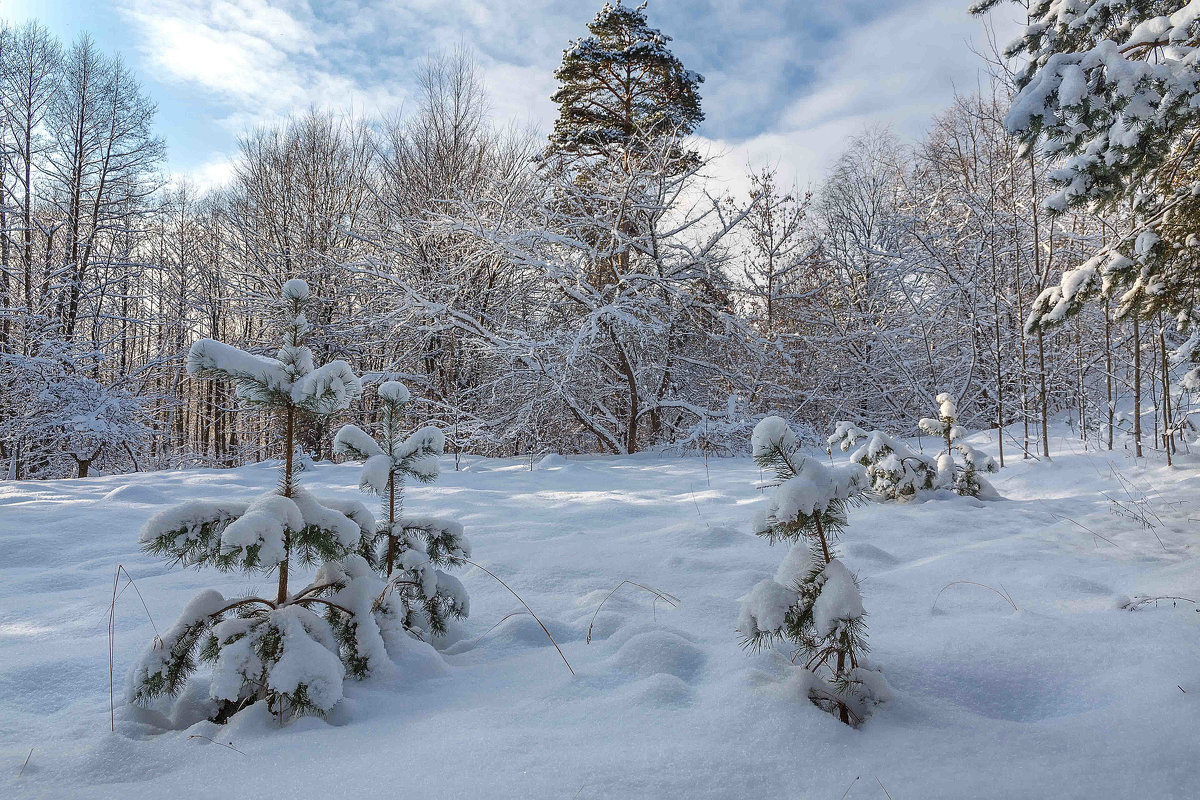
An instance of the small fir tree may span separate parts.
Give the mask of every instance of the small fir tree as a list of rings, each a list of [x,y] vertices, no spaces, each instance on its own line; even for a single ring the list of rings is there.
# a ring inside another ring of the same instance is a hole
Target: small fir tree
[[[182,565],[258,574],[279,573],[275,598],[254,597],[226,598],[212,589],[201,593],[187,606],[175,626],[154,642],[129,674],[130,702],[142,705],[180,693],[202,659],[213,664],[209,693],[217,722],[261,699],[279,719],[306,713],[325,714],[341,699],[344,673],[363,674],[367,663],[381,652],[378,620],[392,610],[363,599],[372,587],[350,585],[353,579],[371,572],[360,552],[368,552],[376,534],[374,517],[358,502],[319,501],[299,485],[295,452],[297,423],[306,415],[329,415],[345,409],[362,394],[359,381],[346,362],[336,361],[316,368],[305,340],[309,327],[303,312],[310,298],[306,283],[293,279],[283,285],[278,323],[284,339],[276,358],[257,356],[208,338],[195,343],[188,354],[187,371],[196,377],[232,380],[243,403],[267,410],[277,425],[283,456],[279,486],[253,501],[191,501],[150,518],[140,534],[143,548]],[[289,590],[289,567],[295,564],[322,564],[316,582],[293,594]],[[349,641],[317,611],[326,610],[354,635]]]
[[[848,724],[861,724],[877,706],[890,699],[891,693],[881,673],[867,662],[865,613],[856,577],[837,556],[836,541],[846,524],[846,509],[861,498],[866,479],[865,469],[856,464],[831,469],[799,454],[798,438],[781,417],[767,417],[756,426],[752,439],[753,458],[763,468],[775,473],[774,494],[756,516],[753,530],[773,543],[784,540],[793,546],[774,576],[757,584],[743,601],[738,628],[747,647],[757,648],[785,640],[795,645],[795,659],[803,663],[803,689],[811,701]]]
[[[960,495],[975,497],[995,497],[996,492],[986,480],[980,476],[980,472],[993,473],[998,471],[998,466],[991,456],[971,446],[964,440],[966,433],[957,423],[957,408],[953,397],[948,393],[941,393],[935,398],[939,405],[939,415],[937,419],[925,418],[919,421],[920,430],[945,440],[946,450],[939,455],[937,464],[938,488],[951,488]],[[955,451],[961,456],[962,464],[956,463],[954,456]]]
[[[459,564],[470,555],[470,546],[459,523],[434,517],[402,516],[405,480],[409,478],[431,484],[439,475],[439,458],[444,452],[445,437],[437,427],[426,426],[405,438],[402,423],[403,411],[411,396],[400,382],[388,381],[378,387],[381,415],[378,441],[352,423],[341,428],[335,438],[334,452],[363,462],[359,488],[382,499],[382,517],[377,530],[381,547],[374,560],[401,608],[403,628],[423,638],[445,633],[448,619],[465,617],[469,612],[469,601],[462,583],[441,568]]]

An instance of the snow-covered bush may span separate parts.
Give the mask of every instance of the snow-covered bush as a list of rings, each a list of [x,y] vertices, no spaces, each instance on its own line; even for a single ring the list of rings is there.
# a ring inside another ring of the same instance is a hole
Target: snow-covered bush
[[[402,429],[402,413],[411,396],[400,382],[389,381],[379,385],[378,394],[382,410],[378,441],[353,423],[341,428],[334,439],[334,452],[363,462],[359,487],[382,498],[382,514],[377,530],[381,545],[373,560],[390,588],[389,597],[402,608],[403,628],[423,638],[445,632],[448,619],[465,617],[469,612],[469,601],[462,583],[441,568],[459,564],[471,553],[461,525],[451,520],[403,515],[404,487],[407,477],[428,484],[439,476],[439,458],[444,452],[445,437],[437,427],[427,426],[406,437]]]
[[[855,576],[837,556],[836,540],[846,523],[846,508],[860,499],[867,481],[866,470],[856,463],[833,469],[800,454],[796,436],[783,418],[769,417],[757,424],[752,437],[752,454],[758,465],[775,473],[775,492],[754,518],[754,532],[770,541],[791,542],[792,546],[773,578],[759,582],[743,600],[738,626],[746,645],[756,648],[787,640],[796,648],[794,660],[803,665],[804,692],[816,705],[838,716],[844,723],[858,725],[877,707],[890,699],[891,693],[881,673],[868,663],[864,606]]]
[[[50,339],[38,343],[35,354],[0,353],[0,398],[4,398],[0,414],[0,449],[9,454],[8,477],[55,478],[72,474],[86,478],[93,469],[137,469],[139,455],[149,438],[143,405],[134,395],[116,385],[108,385],[88,376],[102,363],[98,355],[89,349],[60,340]]]
[[[957,424],[957,408],[953,397],[947,393],[940,393],[936,398],[939,405],[939,415],[938,419],[926,418],[919,420],[919,427],[925,432],[943,439],[947,449],[939,456],[937,464],[937,485],[941,488],[949,488],[961,495],[975,497],[994,497],[997,493],[979,473],[995,473],[1000,468],[992,457],[963,441],[966,432]],[[953,458],[956,451],[961,458],[961,465]]]
[[[233,380],[240,400],[275,413],[284,455],[279,486],[252,501],[192,501],[157,514],[144,525],[140,536],[143,548],[182,565],[278,575],[276,597],[224,597],[213,589],[201,593],[189,604],[173,628],[154,641],[129,674],[129,701],[144,705],[181,691],[196,669],[197,659],[213,663],[209,693],[218,722],[260,699],[281,719],[299,714],[328,712],[341,699],[344,674],[363,675],[384,653],[380,632],[402,613],[382,596],[384,587],[359,553],[370,553],[377,532],[374,518],[359,502],[319,501],[300,486],[294,458],[297,421],[304,415],[324,415],[343,410],[362,393],[359,380],[347,364],[338,360],[317,368],[305,340],[309,327],[304,314],[310,291],[303,281],[293,279],[284,283],[279,322],[284,338],[276,358],[253,355],[215,340],[198,340],[189,351],[186,370],[197,377]],[[289,592],[289,567],[294,564],[322,564],[315,582],[295,593]]]
[[[34,421],[26,432],[71,459],[78,477],[87,477],[92,464],[107,452],[130,453],[140,448],[148,438],[148,431],[143,421],[142,403],[130,394],[117,388],[106,386],[82,374],[71,374],[55,380],[39,393],[34,409]]]
[[[888,500],[900,500],[913,497],[919,492],[937,488],[938,465],[936,460],[914,451],[902,442],[882,431],[865,431],[846,421],[837,422],[835,432],[827,439],[830,446],[836,445],[845,453],[862,441],[866,442],[850,453],[850,460],[864,468],[872,490],[878,497]]]

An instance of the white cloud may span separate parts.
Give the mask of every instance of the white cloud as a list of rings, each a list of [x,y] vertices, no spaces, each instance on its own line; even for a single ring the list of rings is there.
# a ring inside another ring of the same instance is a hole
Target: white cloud
[[[352,43],[341,39],[339,27],[321,24],[304,0],[269,3],[265,0],[118,0],[120,10],[143,31],[141,53],[160,79],[196,87],[228,110],[223,123],[234,132],[288,115],[310,105],[347,110],[368,101],[374,104],[398,104],[404,96],[383,82],[361,82],[357,67],[371,56],[351,50]]]
[[[202,193],[214,189],[224,188],[232,183],[235,171],[233,161],[223,154],[212,154],[210,159],[188,172],[186,177],[197,190]]]
[[[864,25],[848,27],[835,40],[828,42],[809,87],[786,105],[773,128],[743,140],[715,142],[726,153],[715,170],[731,185],[744,191],[748,186],[743,174],[747,165],[776,165],[782,182],[795,182],[802,187],[815,186],[850,138],[872,124],[890,125],[901,136],[915,139],[925,130],[931,117],[948,106],[955,92],[974,92],[986,65],[970,48],[984,46],[983,22],[966,14],[963,3],[943,0],[922,0]],[[1006,42],[1017,29],[1015,24],[1000,16],[996,21],[1000,43]]]
[[[550,98],[561,50],[571,38],[582,35],[600,0],[341,0],[113,0],[142,33],[141,53],[160,79],[199,92],[209,102],[196,105],[234,134],[312,105],[364,114],[392,112],[410,98],[418,64],[430,53],[463,45],[475,50],[490,94],[493,120],[527,123],[548,131],[556,112]],[[703,92],[711,145],[724,154],[713,169],[732,188],[744,189],[746,165],[777,164],[783,180],[813,185],[850,137],[870,123],[890,124],[901,136],[918,137],[931,115],[948,105],[954,90],[973,91],[981,64],[968,42],[982,43],[982,24],[965,13],[965,0],[847,0],[842,4],[772,0],[671,3],[661,0],[650,6],[650,22],[675,37],[674,47],[686,64],[707,74]],[[195,174],[212,174],[214,160],[190,154],[186,161],[205,163]],[[1004,25],[999,38],[1005,42],[1013,25]]]

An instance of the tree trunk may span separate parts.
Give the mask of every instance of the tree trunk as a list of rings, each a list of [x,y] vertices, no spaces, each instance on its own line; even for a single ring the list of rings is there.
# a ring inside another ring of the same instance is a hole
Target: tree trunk
[[[1165,336],[1160,313],[1159,328],[1159,347],[1161,359],[1160,366],[1162,385],[1161,389],[1162,395],[1163,421],[1163,442],[1168,466],[1172,466],[1173,461],[1172,457],[1173,437],[1171,429],[1171,416],[1172,412],[1170,394],[1169,362],[1166,354]]]
[[[389,474],[389,516],[387,560],[387,577],[390,578],[393,571],[396,545],[395,528],[396,517],[395,514],[395,471]]]
[[[1105,368],[1107,415],[1107,448],[1110,452],[1113,448],[1114,436],[1114,424],[1115,404],[1113,382],[1113,371],[1111,337],[1111,320],[1108,297],[1104,297],[1105,359]]]
[[[1046,459],[1050,457],[1048,429],[1048,396],[1046,382],[1046,377],[1044,343],[1044,332],[1039,328],[1038,333],[1039,375],[1039,398],[1041,421],[1042,452]]]
[[[1135,442],[1135,457],[1139,458],[1143,456],[1142,447],[1141,399],[1141,359],[1140,320],[1136,311],[1133,315],[1134,347],[1134,374],[1133,378],[1134,400],[1134,417],[1133,421]]]

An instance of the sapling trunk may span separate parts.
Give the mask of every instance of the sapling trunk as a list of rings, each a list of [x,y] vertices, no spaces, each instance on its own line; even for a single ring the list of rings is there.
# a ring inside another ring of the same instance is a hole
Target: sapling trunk
[[[285,458],[283,496],[291,497],[293,493],[293,457],[295,409],[290,404],[286,412],[285,443]],[[276,603],[281,606],[287,599],[289,558],[285,557],[279,564],[278,575],[278,583]],[[290,536],[285,528],[284,539],[284,551],[286,556],[290,556]]]
[[[387,557],[387,577],[390,578],[392,574],[394,566],[396,538],[394,528],[396,520],[395,509],[395,471],[393,470],[389,475],[389,495],[388,540]]]
[[[826,565],[832,561],[831,555],[824,532],[819,513],[816,513],[813,518],[822,549]],[[839,649],[836,664],[836,671],[837,675],[843,675],[845,666],[845,653]],[[845,724],[850,725],[850,720],[848,710],[844,703],[839,703],[839,719]]]
[[[815,525],[821,545],[826,564],[829,564],[832,560],[831,554],[827,544],[819,514],[813,516]]]

